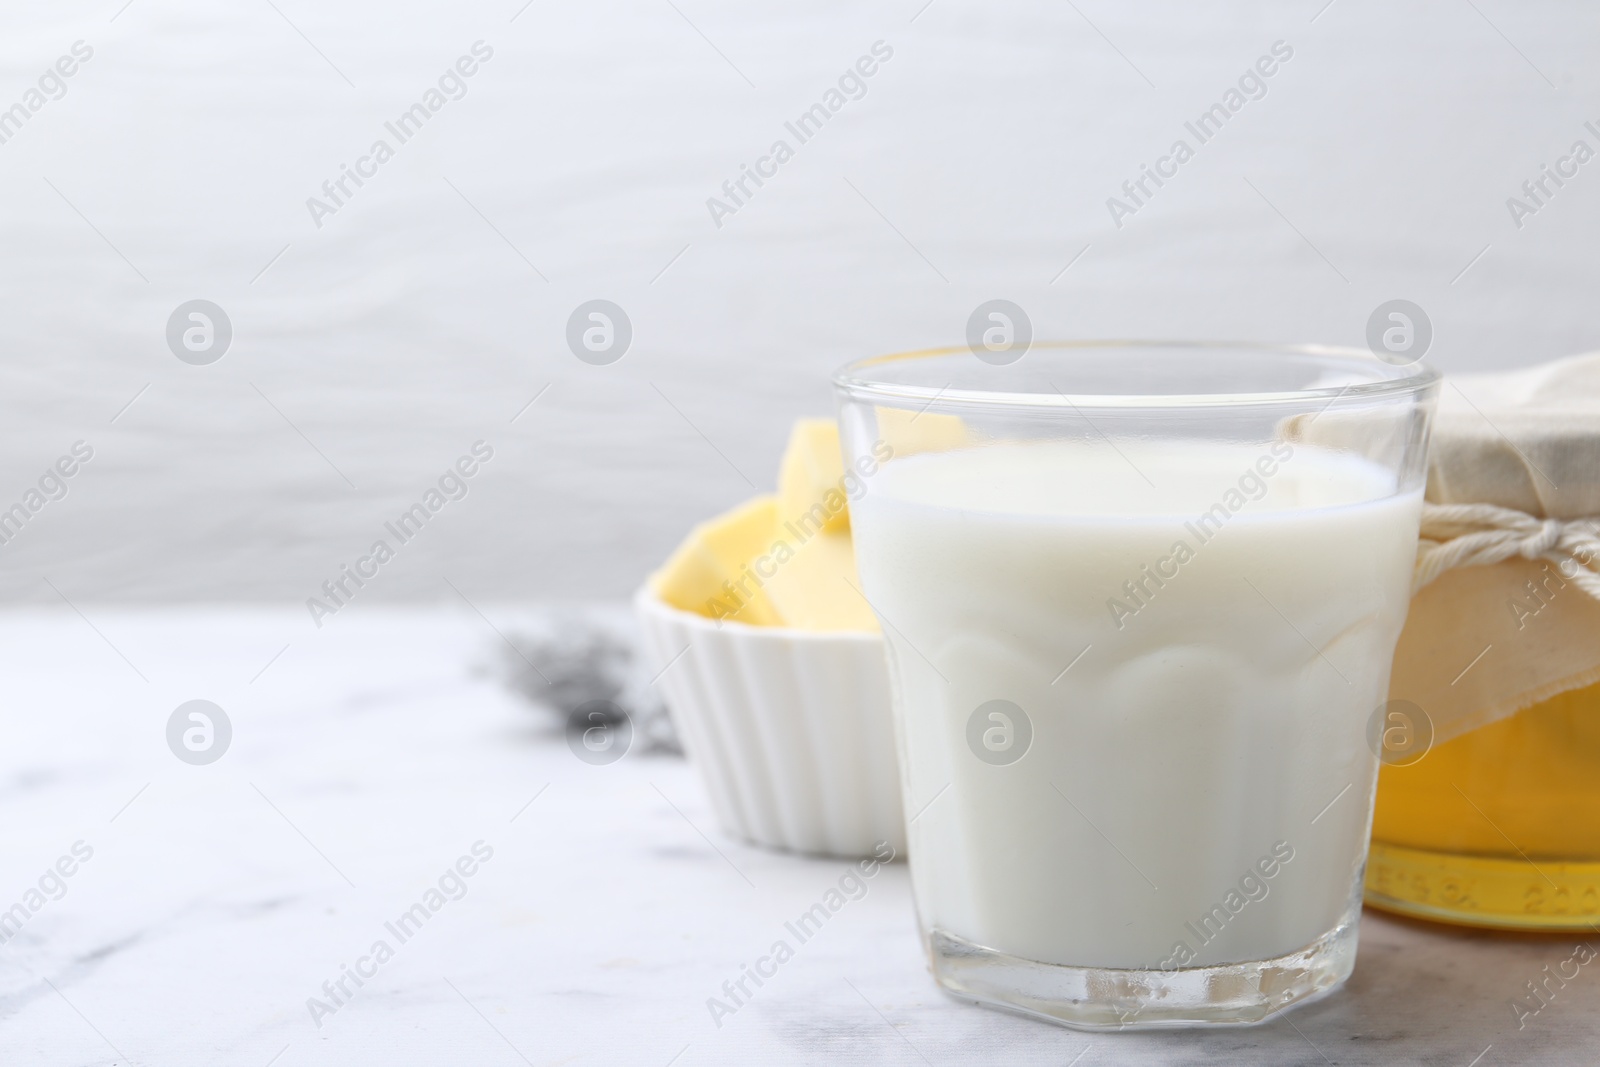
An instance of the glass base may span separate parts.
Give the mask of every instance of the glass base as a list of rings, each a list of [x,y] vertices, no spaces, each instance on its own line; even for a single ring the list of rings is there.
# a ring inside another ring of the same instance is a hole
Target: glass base
[[[1087,1031],[1257,1025],[1290,1006],[1307,1003],[1331,992],[1346,980],[1354,967],[1358,936],[1359,905],[1334,929],[1307,947],[1275,959],[1171,970],[1076,967],[1034,962],[984,947],[935,928],[929,934],[929,954],[935,978],[946,992],[958,998]]]
[[[1479,856],[1398,846],[1374,840],[1370,849],[1365,882],[1365,900],[1373,906],[1410,916],[1464,925],[1496,928],[1555,931],[1591,931],[1600,926],[1600,861],[1551,860]]]

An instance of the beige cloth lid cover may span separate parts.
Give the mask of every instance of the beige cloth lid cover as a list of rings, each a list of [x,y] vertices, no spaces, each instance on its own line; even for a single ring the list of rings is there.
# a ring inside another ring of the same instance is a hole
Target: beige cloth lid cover
[[[1436,745],[1568,690],[1600,682],[1600,485],[1600,353],[1590,353],[1511,373],[1454,376],[1445,380],[1432,436],[1416,593],[1397,649],[1389,698],[1416,703],[1432,721]]]

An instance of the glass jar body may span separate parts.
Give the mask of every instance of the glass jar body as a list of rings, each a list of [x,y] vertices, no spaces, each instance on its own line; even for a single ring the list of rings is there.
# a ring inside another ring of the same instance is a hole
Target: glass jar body
[[[1437,746],[1414,764],[1381,767],[1365,890],[1366,902],[1385,909],[1419,917],[1474,926],[1546,930],[1590,930],[1600,919],[1600,688],[1599,684],[1569,691]]]

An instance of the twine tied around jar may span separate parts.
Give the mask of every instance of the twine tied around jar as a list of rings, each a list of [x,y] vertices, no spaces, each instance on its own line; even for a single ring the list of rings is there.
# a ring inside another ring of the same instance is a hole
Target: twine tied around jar
[[[1575,584],[1592,597],[1600,601],[1600,518],[1541,519],[1518,510],[1487,504],[1423,505],[1418,555],[1413,574],[1413,595],[1450,568],[1489,565],[1517,557],[1530,560],[1546,560],[1556,565],[1562,578]]]

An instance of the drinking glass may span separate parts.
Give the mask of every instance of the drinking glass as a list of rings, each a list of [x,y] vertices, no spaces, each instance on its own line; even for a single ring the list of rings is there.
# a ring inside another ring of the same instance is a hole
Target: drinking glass
[[[1090,1029],[1253,1023],[1339,986],[1353,966],[1383,710],[1393,650],[1408,606],[1437,373],[1334,347],[1150,342],[1038,343],[1006,362],[979,347],[921,351],[854,362],[835,374],[861,586],[885,633],[919,929],[937,982],[956,996]]]

